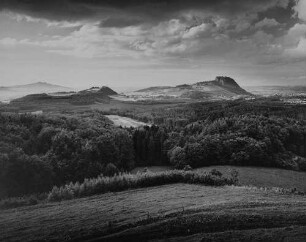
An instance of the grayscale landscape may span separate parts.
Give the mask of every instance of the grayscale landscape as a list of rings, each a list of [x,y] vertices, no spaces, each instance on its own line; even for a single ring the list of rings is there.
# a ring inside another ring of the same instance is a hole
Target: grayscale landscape
[[[0,237],[0,241],[233,241],[306,241],[306,0],[268,0],[264,1],[242,0],[177,0],[134,0],[128,1],[52,0],[0,1]]]

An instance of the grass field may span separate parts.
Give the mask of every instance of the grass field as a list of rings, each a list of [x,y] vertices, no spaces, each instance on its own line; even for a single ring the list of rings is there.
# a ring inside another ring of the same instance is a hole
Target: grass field
[[[166,238],[171,241],[295,241],[306,241],[306,195],[285,194],[272,190],[268,190],[245,186],[237,187],[231,186],[215,187],[187,184],[174,184],[105,194],[59,202],[38,204],[33,206],[10,209],[0,211],[0,241],[37,241],[45,240],[52,241],[75,240],[104,241],[146,241],[153,240],[162,241]],[[295,188],[299,191],[306,191],[306,173],[270,168],[215,166],[195,170],[200,173],[209,171],[214,168],[220,171],[226,176],[234,169],[239,172],[239,181],[241,185],[254,185],[260,187],[272,187]],[[157,167],[147,167],[152,172],[159,172],[173,169],[169,167]],[[144,166],[133,169],[132,173],[143,172]]]
[[[245,230],[232,230],[223,232],[207,233],[200,233],[188,236],[175,237],[167,239],[167,241],[172,242],[179,242],[192,241],[196,242],[203,241],[209,241],[213,242],[214,241],[218,242],[231,241],[243,241],[247,242],[254,241],[261,241],[278,242],[282,241],[287,242],[305,242],[306,234],[306,226],[289,226],[291,227],[271,228],[266,229],[264,228]],[[164,240],[154,240],[157,242],[166,241]]]
[[[126,117],[124,117],[116,115],[105,115],[105,117],[109,118],[114,124],[116,126],[128,127],[132,127],[136,128],[142,126],[149,125],[151,125],[143,122],[142,122]]]
[[[209,167],[196,169],[201,172],[203,171],[205,172],[209,171],[214,168],[222,172],[225,176],[229,175],[230,171],[234,169],[238,171],[239,175],[238,174],[239,184],[242,185],[248,185],[260,187],[277,187],[286,188],[290,189],[295,188],[299,191],[306,192],[306,172],[303,172],[288,170],[273,168],[251,167],[215,166],[213,167]]]
[[[200,233],[219,233],[229,230],[256,229],[264,227],[275,228],[294,225],[299,226],[306,225],[306,196],[294,195],[286,195],[270,191],[269,192],[258,189],[242,187],[210,187],[198,185],[182,184],[176,184],[142,189],[138,189],[60,202],[36,205],[35,206],[4,210],[0,214],[0,241],[29,241],[46,239],[56,241],[76,239],[97,239],[107,241],[129,240],[138,239],[138,241],[167,238],[175,236],[187,236]]]

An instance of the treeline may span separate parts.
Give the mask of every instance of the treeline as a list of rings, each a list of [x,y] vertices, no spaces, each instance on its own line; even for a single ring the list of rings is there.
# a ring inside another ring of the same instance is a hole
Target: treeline
[[[300,170],[306,170],[306,150],[306,128],[305,123],[292,119],[277,117],[266,117],[262,115],[237,115],[230,117],[224,117],[213,120],[209,119],[193,122],[181,128],[160,127],[154,126],[145,128],[138,130],[134,133],[134,142],[136,155],[138,164],[147,166],[152,165],[172,165],[178,168],[183,168],[190,165],[193,168],[214,165],[232,165],[276,167]],[[154,157],[153,161],[150,157]]]
[[[31,193],[37,193],[50,190],[55,185],[60,185],[70,182],[82,181],[86,178],[94,177],[101,174],[112,175],[118,172],[131,169],[134,165],[134,161],[133,140],[130,132],[122,129],[113,127],[108,119],[96,112],[75,116],[36,116],[25,114],[0,114],[0,188],[1,192],[0,196],[16,196]]]

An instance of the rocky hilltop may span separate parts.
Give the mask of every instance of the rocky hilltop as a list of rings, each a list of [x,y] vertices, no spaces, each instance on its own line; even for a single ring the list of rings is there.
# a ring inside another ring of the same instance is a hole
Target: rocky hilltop
[[[225,96],[232,95],[252,95],[238,85],[238,83],[233,79],[229,77],[223,76],[218,76],[214,79],[216,80],[209,81],[199,82],[191,86],[195,86],[195,88],[199,88],[201,90],[205,91],[205,88],[204,90],[199,87],[203,86],[209,87],[212,88],[206,91],[209,91],[218,93],[223,92]]]
[[[101,88],[99,87],[91,87],[91,88],[80,91],[79,94],[96,94],[108,96],[115,95],[119,94],[110,88],[106,86],[102,86]]]
[[[223,76],[217,76],[215,80],[215,82],[216,82],[221,85],[224,86],[228,86],[240,88],[240,87],[236,82],[235,80],[229,77]]]

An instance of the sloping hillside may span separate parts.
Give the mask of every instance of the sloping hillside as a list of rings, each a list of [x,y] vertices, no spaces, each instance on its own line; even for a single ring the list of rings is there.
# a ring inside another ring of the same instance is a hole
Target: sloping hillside
[[[156,239],[169,239],[174,236],[182,236],[182,241],[201,241],[202,237],[211,236],[213,242],[214,236],[209,233],[222,233],[230,230],[236,233],[236,240],[232,237],[230,241],[240,241],[243,231],[266,227],[265,233],[257,235],[263,241],[280,241],[275,235],[267,240],[266,236],[270,229],[283,227],[297,226],[306,226],[306,200],[305,196],[290,194],[284,194],[252,188],[236,187],[211,187],[187,184],[177,184],[156,187],[132,190],[54,203],[44,204],[1,211],[0,224],[2,229],[0,236],[0,241],[61,241],[65,240],[88,241],[92,238],[92,241],[148,241]],[[187,237],[203,232],[197,240]],[[249,232],[243,236],[248,236],[253,233]],[[242,241],[251,241],[249,237]]]
[[[92,104],[96,102],[107,102],[110,95],[116,95],[117,93],[110,88],[104,86],[100,88],[99,87],[95,87],[77,92],[61,92],[48,94],[44,93],[28,95],[21,98],[15,99],[11,101],[11,104],[19,106],[35,104],[39,101],[40,104],[56,104],[60,105],[61,104],[86,105]]]

